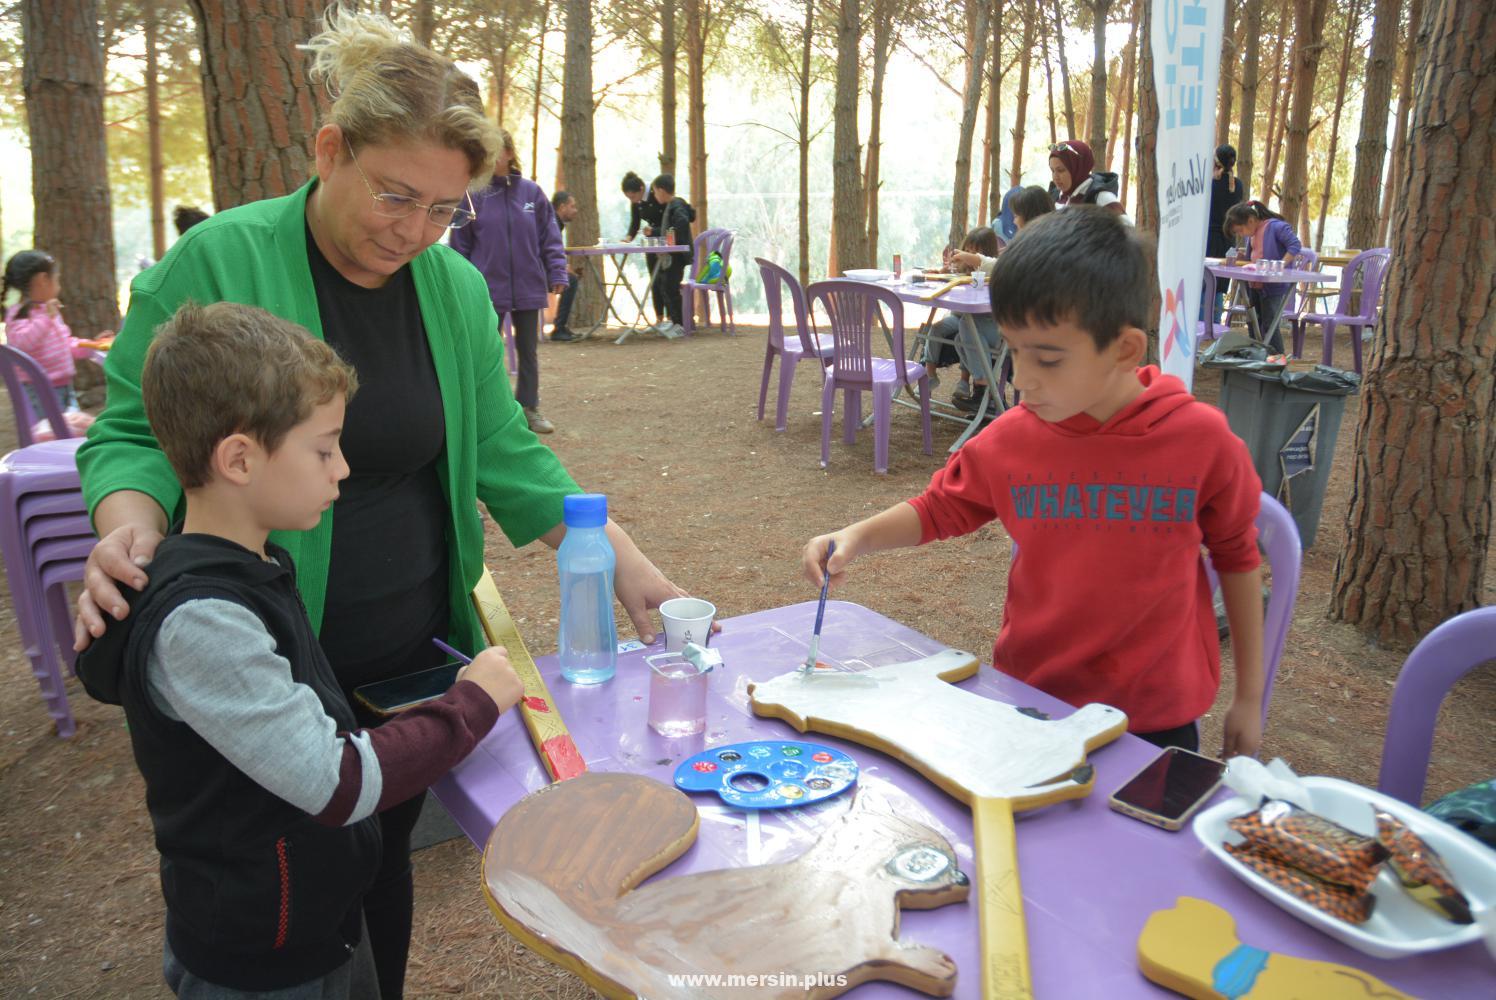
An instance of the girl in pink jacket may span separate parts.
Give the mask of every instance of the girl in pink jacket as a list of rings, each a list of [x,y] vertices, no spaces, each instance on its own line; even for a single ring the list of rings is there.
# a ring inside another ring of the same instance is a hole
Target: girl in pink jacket
[[[5,310],[5,327],[7,342],[36,361],[46,375],[63,411],[77,407],[72,383],[75,372],[75,358],[88,356],[91,350],[75,338],[61,315],[59,268],[54,258],[42,250],[26,250],[13,255],[6,264],[0,290],[0,303],[4,302],[12,290],[19,293],[20,301]],[[35,412],[42,413],[35,386],[27,386]]]

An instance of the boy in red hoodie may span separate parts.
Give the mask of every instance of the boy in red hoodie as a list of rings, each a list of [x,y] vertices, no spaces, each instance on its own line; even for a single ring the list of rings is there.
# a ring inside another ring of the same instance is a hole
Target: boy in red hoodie
[[[919,497],[808,543],[802,555],[806,576],[819,585],[825,570],[838,585],[851,562],[863,554],[967,534],[996,518],[1017,544],[994,659],[997,668],[1073,705],[1103,702],[1127,712],[1130,732],[1158,745],[1198,749],[1198,719],[1211,706],[1220,684],[1219,644],[1201,546],[1218,572],[1233,643],[1236,687],[1226,719],[1223,755],[1255,754],[1261,741],[1262,612],[1256,527],[1261,485],[1243,442],[1232,434],[1222,412],[1193,398],[1179,379],[1144,366],[1152,274],[1147,255],[1133,230],[1111,212],[1081,206],[1037,220],[1009,245],[990,276],[993,310],[1011,354],[1021,405],[1007,411],[949,460]]]

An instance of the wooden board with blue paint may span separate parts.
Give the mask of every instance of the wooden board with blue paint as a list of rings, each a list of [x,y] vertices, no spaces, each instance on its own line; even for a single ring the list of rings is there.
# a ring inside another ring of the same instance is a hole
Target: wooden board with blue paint
[[[857,782],[858,763],[844,752],[819,744],[796,741],[775,740],[746,742],[710,748],[683,761],[675,771],[674,784],[685,792],[716,792],[727,805],[745,810],[786,808],[810,805],[837,796]]]

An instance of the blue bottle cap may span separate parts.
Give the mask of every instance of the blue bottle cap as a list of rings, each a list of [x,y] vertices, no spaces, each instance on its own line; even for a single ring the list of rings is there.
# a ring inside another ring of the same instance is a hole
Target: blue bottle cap
[[[568,527],[590,528],[605,526],[607,519],[607,497],[602,494],[575,494],[566,496],[563,501],[564,521]]]

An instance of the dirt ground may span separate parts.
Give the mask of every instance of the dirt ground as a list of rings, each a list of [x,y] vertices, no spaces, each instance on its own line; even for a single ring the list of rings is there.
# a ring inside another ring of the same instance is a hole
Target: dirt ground
[[[724,618],[814,597],[799,573],[798,551],[808,536],[864,516],[917,493],[941,464],[958,428],[936,421],[934,456],[921,454],[917,414],[901,409],[894,420],[890,475],[873,474],[871,431],[849,448],[834,439],[830,469],[819,468],[819,393],[814,370],[804,365],[796,381],[787,433],[776,432],[754,417],[765,341],[763,329],[744,328],[736,339],[712,334],[673,343],[654,339],[541,346],[543,410],[559,427],[547,440],[582,485],[609,494],[613,514],[672,579],[715,602]],[[0,967],[0,997],[155,997],[167,995],[161,979],[162,906],[143,792],[119,710],[92,703],[74,680],[68,686],[79,733],[69,742],[56,739],[19,646],[8,592],[0,591]],[[1326,620],[1334,562],[1342,537],[1357,403],[1350,400],[1317,544],[1306,554],[1294,623],[1280,667],[1263,757],[1283,756],[1299,771],[1375,784],[1389,697],[1405,653],[1372,648],[1355,630]],[[577,998],[593,995],[579,980],[556,970],[509,939],[487,912],[479,886],[479,854],[463,839],[416,854],[416,923],[407,988],[411,997]],[[957,648],[989,652],[1004,598],[1008,535],[994,524],[961,541],[866,559],[839,597],[864,604]],[[1430,771],[1429,798],[1496,772],[1496,676],[1488,671],[1467,678],[1446,701]],[[554,650],[558,601],[553,554],[539,543],[517,553],[490,523],[487,559],[530,647],[538,655]],[[1219,750],[1220,704],[1205,721],[1205,749]],[[1203,371],[1196,392],[1209,402],[1217,398],[1218,376]],[[6,406],[0,451],[15,445]],[[1487,597],[1496,592],[1496,558],[1489,560]]]

